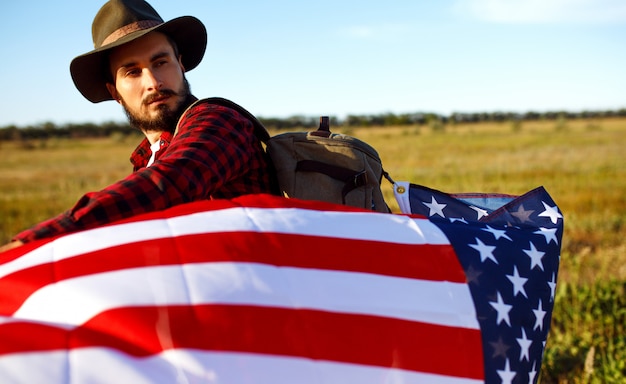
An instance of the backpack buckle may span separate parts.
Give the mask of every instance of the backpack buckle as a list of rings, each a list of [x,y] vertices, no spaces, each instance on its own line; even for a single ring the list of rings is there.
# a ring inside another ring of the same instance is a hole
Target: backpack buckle
[[[353,182],[355,188],[358,187],[365,186],[367,183],[367,174],[365,170],[362,171],[354,175]]]

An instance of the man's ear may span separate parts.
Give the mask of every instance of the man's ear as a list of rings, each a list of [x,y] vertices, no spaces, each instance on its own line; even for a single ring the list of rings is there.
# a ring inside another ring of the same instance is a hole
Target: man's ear
[[[108,90],[114,100],[116,100],[119,104],[120,102],[120,98],[117,92],[115,85],[111,83],[106,83],[107,90]]]
[[[178,62],[181,68],[183,73],[185,72],[185,68],[182,62],[182,55],[179,55],[178,58]]]

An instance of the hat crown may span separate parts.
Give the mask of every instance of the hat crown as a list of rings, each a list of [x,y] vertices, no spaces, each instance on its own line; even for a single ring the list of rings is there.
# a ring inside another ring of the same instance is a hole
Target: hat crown
[[[144,1],[140,0],[111,0],[104,4],[95,17],[92,26],[92,35],[94,47],[97,48],[116,40],[131,32],[151,27],[163,23],[163,19],[159,15],[154,8]],[[124,33],[124,27],[135,26],[128,29]],[[114,39],[111,39],[112,35],[118,31]]]

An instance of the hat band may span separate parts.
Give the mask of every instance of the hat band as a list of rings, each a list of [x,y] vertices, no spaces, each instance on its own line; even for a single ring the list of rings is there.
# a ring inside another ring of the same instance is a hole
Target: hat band
[[[125,36],[131,33],[147,29],[162,24],[162,22],[157,20],[141,20],[124,26],[118,29],[113,32],[102,41],[101,47],[108,44],[112,43]]]

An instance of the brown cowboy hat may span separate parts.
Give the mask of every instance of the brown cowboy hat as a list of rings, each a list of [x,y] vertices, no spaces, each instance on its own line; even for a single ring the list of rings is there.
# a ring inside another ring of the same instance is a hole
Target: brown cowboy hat
[[[107,75],[108,67],[107,52],[111,49],[134,40],[152,31],[159,31],[171,37],[177,44],[186,71],[193,69],[200,63],[205,52],[207,41],[207,32],[201,21],[194,17],[188,16],[179,17],[166,22],[158,14],[147,2],[140,0],[109,0],[100,10],[94,19],[92,26],[92,33],[95,49],[73,59],[70,65],[70,71],[74,82],[79,91],[89,100],[94,103],[112,99],[110,94],[105,84],[110,81]]]

